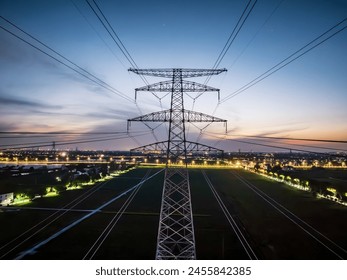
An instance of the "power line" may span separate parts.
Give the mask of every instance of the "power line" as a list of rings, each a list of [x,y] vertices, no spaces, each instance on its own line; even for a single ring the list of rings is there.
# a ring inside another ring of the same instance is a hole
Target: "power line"
[[[130,102],[134,103],[134,100],[133,100],[123,93],[116,89],[81,67],[53,49],[38,39],[28,33],[13,23],[2,16],[0,16],[3,20],[10,24],[10,25],[23,33],[33,40],[46,48],[66,61],[65,62],[50,54],[46,51],[37,46],[25,39],[19,35],[2,26],[0,28],[22,41],[44,54],[53,59],[61,64],[77,73],[91,81],[106,89],[123,98]],[[68,63],[72,64],[73,66],[69,65]],[[78,67],[76,68],[73,67]]]
[[[86,0],[87,3],[97,17],[112,39],[116,44],[121,51],[122,53],[130,64],[132,68],[139,68],[138,66],[120,38],[115,30],[112,26],[99,6],[96,2],[96,1],[92,0],[96,8],[96,9],[92,6],[89,0]],[[149,84],[146,78],[142,75],[140,75],[141,78],[147,86]],[[152,92],[153,96],[154,94],[160,101],[160,99],[157,95]]]
[[[92,5],[89,0],[85,0],[103,26],[112,39],[116,44],[131,66],[133,68],[139,68],[138,66],[120,38],[117,33],[108,20],[98,4],[93,0],[92,1],[96,9]],[[152,95],[153,95],[159,100],[161,108],[163,109],[162,107],[161,98],[156,94],[152,91],[151,90]],[[148,81],[147,80],[143,75],[139,75],[143,82],[147,85],[149,85]],[[157,140],[157,138],[154,133],[153,131],[152,133],[153,137]],[[139,109],[140,114],[142,114],[140,109],[138,105],[137,105],[138,111]],[[135,99],[135,101],[136,105],[137,103]]]
[[[131,137],[137,137],[147,135],[150,133],[148,132],[146,133],[141,134],[134,136],[126,135],[118,137],[101,138],[89,140],[70,141],[66,141],[58,142],[60,141],[55,141],[55,146],[70,145],[75,144],[90,143],[107,141],[123,139]],[[28,149],[44,147],[48,147],[52,146],[52,142],[46,142],[47,144],[28,145],[22,144],[24,146],[20,146],[12,148],[1,148],[0,150],[4,150],[23,149]]]
[[[101,15],[102,19],[98,13],[88,0],[86,0],[87,3],[97,17],[104,27],[113,40],[121,51],[130,64],[133,68],[139,68],[136,64],[132,57],[117,34],[109,22],[100,8],[97,3],[93,0],[92,0],[95,6]]]
[[[341,140],[323,139],[318,139],[300,138],[282,137],[263,136],[259,136],[243,135],[235,135],[233,136],[238,136],[250,138],[259,138],[270,139],[289,140],[305,141],[310,142],[318,142],[337,143],[342,143],[346,144],[347,142],[347,140]]]
[[[287,145],[299,147],[311,148],[327,150],[336,151],[347,152],[347,150],[346,149],[336,148],[329,147],[317,146],[302,144],[285,143],[276,141],[278,139],[256,139],[257,141],[261,141],[266,142],[275,143],[283,145]]]
[[[90,0],[86,0],[87,3],[97,17],[112,39],[116,44],[131,66],[131,67],[136,69],[140,68],[138,66],[129,52],[113,27],[102,11],[100,7],[96,2],[95,0],[92,0],[96,8],[96,10],[89,1]],[[157,94],[152,91],[150,91],[152,95],[156,97],[159,101],[161,109],[163,110],[162,100],[165,96],[160,98]],[[141,74],[139,75],[143,82],[144,82],[148,87],[149,83],[148,81],[144,75]],[[154,132],[154,128],[153,130],[149,125],[148,127],[152,132],[152,134],[155,140],[158,141],[158,139]],[[142,116],[142,112],[137,104],[136,98],[135,97],[135,102],[138,110]]]
[[[13,134],[24,135],[28,134],[33,135],[37,134],[44,135],[82,135],[101,134],[122,134],[127,133],[126,131],[112,132],[63,132],[65,131],[59,132],[39,132],[21,131],[16,131],[12,132],[8,131],[0,131],[0,134]]]
[[[251,44],[258,35],[259,33],[264,27],[271,18],[276,12],[279,9],[280,5],[286,0],[280,0],[276,6],[274,8],[269,15],[265,20],[263,23],[258,29],[251,39],[247,44],[245,47],[235,59],[232,63],[230,67],[231,69],[239,59]]]
[[[5,136],[0,136],[0,139],[14,139],[18,138],[22,139],[27,138],[33,138],[50,137],[50,138],[54,137],[58,135],[72,136],[76,135],[78,136],[99,135],[114,135],[125,134],[129,133],[125,131],[119,132],[34,132],[24,131],[14,132],[4,131],[0,131],[0,135],[7,135]],[[136,133],[141,133],[146,131],[136,131]]]
[[[212,68],[213,69],[217,69],[223,59],[230,48],[232,44],[235,40],[240,31],[248,18],[254,7],[257,1],[258,0],[255,0],[253,4],[249,10],[247,9],[250,7],[251,3],[254,0],[249,0],[249,1],[246,6],[238,20],[227,41],[223,47],[216,60]],[[212,76],[210,74],[206,79],[204,84],[207,85],[207,84],[210,80]],[[200,93],[193,99],[194,101],[202,95],[202,93]],[[247,11],[247,15],[245,17],[245,15]]]
[[[13,144],[4,144],[0,145],[0,147],[13,147],[26,145],[36,145],[45,144],[52,145],[52,141],[41,141],[39,142],[31,142],[27,143]],[[96,140],[104,139],[105,137],[105,136],[101,138],[100,137],[96,138],[94,138],[86,139],[89,141]],[[60,141],[54,141],[55,144]],[[77,139],[76,139],[72,141],[77,141]],[[80,140],[82,140],[81,138]]]
[[[257,136],[241,135],[233,134],[232,136],[242,137],[249,138],[261,138],[256,140],[261,141],[266,141],[272,143],[275,141],[270,141],[270,138],[272,140],[289,140],[293,141],[293,140],[297,141],[312,142],[318,142],[339,143],[347,143],[347,141],[334,140],[314,139],[300,138],[280,137],[275,137]],[[283,145],[298,146],[312,148],[329,150],[338,151],[347,151],[347,150],[338,148],[328,147],[318,146],[306,145],[302,144],[284,143],[274,142]],[[216,135],[218,134],[212,133],[207,133],[210,135]],[[228,136],[226,132],[224,138],[224,140],[227,135]],[[265,139],[269,139],[269,140],[263,140]]]
[[[246,16],[244,18],[244,16],[252,1],[253,0],[249,0],[248,4],[247,5],[239,19],[222,50],[217,59],[213,67],[213,69],[219,68],[218,67],[219,65],[228,51],[245,23],[254,7],[257,1],[257,0],[253,3]],[[242,23],[241,21],[242,19]]]
[[[22,29],[10,21],[0,15],[2,19],[29,37],[33,40],[46,48],[66,61],[65,62],[56,57],[25,39],[2,26],[0,26],[3,30],[9,33],[20,40],[26,43],[37,50],[46,55],[65,66],[86,78],[91,81],[106,89],[127,100],[132,103],[136,103],[135,101],[116,89],[111,86],[86,70],[76,64],[67,58],[39,40]],[[73,66],[69,65],[68,63],[72,64]],[[139,110],[138,106],[137,107]]]
[[[338,30],[334,32],[326,38],[320,41],[317,41],[335,29],[340,25],[347,21],[347,17],[314,39],[286,58],[272,67],[268,70],[251,81],[239,89],[223,98],[220,102],[220,104],[225,102],[231,98],[236,96],[270,76],[307,53],[320,45],[326,41],[344,30],[347,26],[345,26]],[[313,43],[314,45],[310,47]],[[298,53],[303,52],[300,54]]]
[[[85,20],[88,24],[94,31],[96,33],[100,40],[102,40],[105,45],[110,51],[112,54],[121,65],[126,69],[126,67],[123,63],[113,51],[107,42],[103,39],[99,33],[94,27],[88,19],[82,12],[80,8],[78,6],[74,1],[75,0],[70,0],[76,9],[79,13]]]
[[[289,147],[278,146],[278,145],[265,144],[253,142],[241,140],[227,138],[227,139],[220,137],[217,136],[213,134],[207,133],[203,133],[212,136],[215,138],[229,141],[233,141],[235,142],[259,146],[272,148],[285,150],[302,152],[307,153],[323,155],[327,156],[331,156],[331,154],[329,153],[323,152],[319,152],[303,149],[294,148],[292,147],[293,145]],[[339,156],[346,157],[347,157],[347,156],[341,155]]]
[[[290,147],[285,147],[274,145],[264,144],[252,142],[240,140],[232,139],[227,139],[225,140],[233,141],[241,143],[249,144],[254,145],[260,146],[273,148],[285,150],[302,152],[306,153],[323,155],[327,156],[331,156],[331,154],[322,152],[318,152],[309,150],[301,149]]]

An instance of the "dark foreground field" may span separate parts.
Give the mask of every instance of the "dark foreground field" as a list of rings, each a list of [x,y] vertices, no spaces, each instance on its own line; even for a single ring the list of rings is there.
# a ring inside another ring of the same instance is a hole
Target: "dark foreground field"
[[[248,259],[249,257],[223,212],[202,172],[206,174],[242,234],[253,249],[256,259],[346,259],[347,238],[346,234],[347,208],[329,201],[315,198],[306,193],[242,170],[189,169],[190,176],[197,256],[198,259]],[[158,169],[139,168],[96,187],[87,187],[83,190],[67,191],[56,197],[39,199],[19,209],[9,208],[0,213],[1,232],[0,237],[0,259],[15,259],[19,256],[28,259],[154,259],[155,253],[163,178],[163,172],[144,183],[121,217],[115,216],[129,197],[130,193],[122,197],[70,228],[71,223],[78,221],[106,202],[138,183],[146,175],[154,174]],[[24,253],[38,244],[42,244],[28,254]],[[109,234],[105,235],[108,224],[113,227]],[[56,211],[62,207],[73,210]],[[74,204],[66,205],[75,200]]]

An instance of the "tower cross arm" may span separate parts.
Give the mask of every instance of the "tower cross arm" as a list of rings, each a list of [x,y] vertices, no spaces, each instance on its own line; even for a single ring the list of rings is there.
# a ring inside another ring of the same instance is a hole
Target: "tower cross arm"
[[[186,122],[222,122],[226,123],[228,121],[223,119],[206,114],[189,110],[183,109],[183,114],[185,123]],[[170,120],[170,116],[171,110],[164,110],[162,111],[154,112],[140,116],[130,119],[127,120],[129,125],[130,122],[138,121],[143,122],[169,122]]]
[[[199,152],[221,154],[223,157],[224,151],[225,150],[215,148],[215,147],[210,146],[195,142],[187,141],[187,152]]]
[[[153,153],[166,153],[167,149],[167,141],[160,141],[162,142],[157,142],[146,145],[145,145],[131,149],[130,151],[133,152]]]
[[[140,116],[130,119],[126,120],[128,121],[128,123],[135,121],[148,122],[168,122],[170,119],[170,110],[164,110],[162,111],[154,112]]]
[[[150,153],[162,154],[166,153],[168,145],[167,141],[162,141],[160,142],[153,143],[146,145],[145,145],[131,149],[130,151],[133,152],[140,152],[147,153],[152,154]],[[215,148],[210,146],[195,142],[187,141],[186,140],[187,146],[187,152],[190,153],[196,152],[197,153],[212,153],[219,154],[223,155],[224,151],[225,150]]]
[[[185,118],[184,118],[186,122],[222,122],[226,123],[228,121],[217,117],[216,117],[206,114],[199,112],[188,110],[184,110],[184,114]]]
[[[219,92],[219,89],[202,84],[194,82],[188,81],[182,81],[181,87],[184,92],[210,92],[214,91]],[[162,92],[172,92],[173,88],[173,85],[171,80],[169,81],[160,82],[137,88],[135,90],[136,92],[141,91]]]
[[[178,73],[180,73],[181,77],[184,78],[195,77],[206,76],[217,75],[223,72],[224,72],[228,70],[224,68],[220,69],[199,69],[177,68],[170,68],[148,69],[143,69],[129,68],[131,69],[127,70],[135,73],[139,75],[153,76],[160,77],[166,77],[170,78],[174,75]]]

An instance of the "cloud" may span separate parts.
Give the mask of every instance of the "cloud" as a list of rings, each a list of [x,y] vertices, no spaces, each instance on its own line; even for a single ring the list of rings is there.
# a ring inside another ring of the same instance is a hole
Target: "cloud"
[[[0,61],[10,69],[21,69],[26,66],[37,71],[40,69],[46,73],[50,73],[65,80],[72,81],[84,85],[92,92],[109,97],[113,96],[112,92],[83,76],[68,68],[67,65],[86,76],[93,80],[97,80],[69,62],[65,60],[47,48],[36,43],[33,44],[36,45],[45,52],[61,61],[66,65],[62,64],[43,53],[38,50],[34,49],[30,46],[9,34],[0,31],[0,38],[1,42],[0,47]],[[24,36],[26,40],[32,41],[33,40]]]
[[[21,64],[27,64],[32,66],[33,63],[38,64],[42,64],[45,68],[49,67],[50,68],[57,68],[57,64],[53,60],[37,50],[33,49],[33,48],[17,38],[16,38],[9,34],[1,32],[0,37],[2,44],[0,44],[0,60],[4,63],[6,63],[12,66],[15,64],[23,65]]]
[[[59,109],[61,109],[64,107],[57,105],[50,105],[46,103],[42,102],[27,100],[26,100],[22,98],[18,98],[6,96],[0,96],[0,104],[3,106],[9,106],[24,107],[32,109],[37,108]]]
[[[278,136],[278,134],[281,134],[282,137],[285,137],[290,135],[290,133],[300,131],[304,131],[308,129],[309,127],[305,125],[297,123],[292,123],[294,124],[290,124],[287,126],[294,126],[290,128],[283,128],[264,131],[261,133],[254,135],[255,136]],[[285,126],[284,124],[283,126]]]
[[[0,121],[0,131],[14,131],[18,129],[19,128],[17,123],[4,121]]]

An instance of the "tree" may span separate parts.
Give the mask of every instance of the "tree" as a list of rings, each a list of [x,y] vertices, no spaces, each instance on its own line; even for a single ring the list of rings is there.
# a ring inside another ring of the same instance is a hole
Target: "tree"
[[[258,164],[255,164],[254,168],[256,172],[258,172],[260,167],[261,166],[257,163]]]

